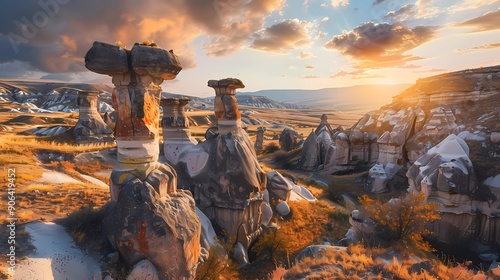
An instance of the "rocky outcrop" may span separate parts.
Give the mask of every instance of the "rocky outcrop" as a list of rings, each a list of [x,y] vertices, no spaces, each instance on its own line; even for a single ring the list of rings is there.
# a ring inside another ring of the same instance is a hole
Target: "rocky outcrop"
[[[325,174],[335,174],[353,170],[357,167],[360,167],[372,164],[375,162],[378,156],[378,147],[377,143],[378,135],[374,133],[364,133],[358,129],[344,130],[344,131],[339,127],[332,137],[332,144],[326,153],[323,171],[320,171]]]
[[[79,119],[76,125],[74,126],[73,131],[74,136],[77,142],[83,142],[85,143],[89,142],[114,141],[113,132],[110,127],[106,124],[97,110],[97,104],[98,92],[86,91],[78,91],[77,105],[79,106]]]
[[[261,152],[263,148],[264,134],[266,130],[266,128],[264,127],[259,127],[257,130],[256,140],[254,145],[256,152]]]
[[[187,98],[169,98],[165,99],[162,99],[160,103],[163,109],[162,125],[163,137],[164,141],[163,146],[164,155],[169,162],[175,165],[178,163],[178,157],[184,146],[189,146],[196,145],[198,142],[191,135],[189,127],[189,120],[185,113],[185,108],[189,101]]]
[[[393,102],[423,105],[427,103],[442,104],[450,104],[471,101],[478,101],[492,96],[499,93],[500,83],[500,66],[492,66],[490,67],[483,67],[475,69],[470,69],[448,73],[417,80],[416,84],[406,90],[398,96],[393,97]]]
[[[235,97],[236,89],[245,87],[239,79],[228,78],[221,80],[210,80],[207,85],[215,89],[216,96],[214,102],[215,115],[217,119],[217,127],[210,128],[205,135],[206,140],[198,144],[187,145],[180,149],[176,166],[180,173],[187,178],[183,179],[190,184],[189,188],[193,191],[198,208],[211,220],[219,236],[224,240],[234,239],[237,250],[238,259],[245,263],[248,259],[246,251],[255,239],[261,233],[263,193],[266,186],[266,175],[259,165],[254,147],[246,131],[242,128],[241,117]],[[169,136],[164,134],[165,141],[169,141]]]
[[[112,97],[117,116],[115,131],[117,143],[117,163],[111,175],[110,188],[112,203],[108,208],[105,215],[104,227],[108,238],[113,247],[117,249],[127,265],[132,266],[145,259],[154,265],[160,279],[193,279],[200,254],[200,238],[201,226],[196,211],[194,201],[190,193],[183,190],[177,190],[177,175],[174,169],[167,165],[157,162],[159,151],[159,100],[161,89],[159,85],[166,79],[174,79],[181,68],[180,63],[172,51],[168,52],[157,47],[136,44],[130,51],[103,43],[96,42],[85,57],[86,67],[91,71],[112,76],[114,85]],[[131,273],[139,273],[134,268]]]
[[[500,244],[500,192],[498,187],[478,184],[473,165],[469,157],[469,147],[463,140],[455,135],[451,134],[414,163],[410,168],[407,173],[410,190],[416,193],[424,193],[428,201],[439,202],[442,219],[433,223],[431,230],[436,233],[436,239],[448,243],[452,243],[462,240],[471,240],[475,239],[486,244]]]
[[[289,128],[285,128],[280,135],[279,142],[281,150],[286,151],[291,151],[297,148],[298,148],[299,144],[300,138],[299,134],[294,130]]]
[[[173,190],[162,196],[149,184],[135,178],[124,185],[121,189],[116,202],[106,211],[104,223],[106,234],[110,242],[119,252],[124,261],[131,265],[145,259],[149,260],[158,271],[160,279],[192,279],[196,270],[200,248],[200,223],[195,208],[194,200],[189,192],[181,190]]]
[[[395,123],[391,131],[385,131],[377,141],[378,145],[378,152],[377,163],[369,170],[369,179],[366,183],[365,188],[368,192],[377,193],[385,192],[389,190],[387,184],[398,171],[402,168],[404,163],[406,163],[406,151],[404,151],[405,144],[411,133],[414,127],[415,119],[418,113],[410,107],[405,110],[401,110],[390,117],[390,122]]]

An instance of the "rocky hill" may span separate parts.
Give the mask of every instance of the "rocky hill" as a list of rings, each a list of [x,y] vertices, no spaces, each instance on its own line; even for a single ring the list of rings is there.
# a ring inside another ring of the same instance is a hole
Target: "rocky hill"
[[[13,102],[20,105],[12,110],[27,112],[46,113],[52,111],[70,112],[77,111],[78,107],[76,104],[77,92],[79,90],[96,91],[100,92],[98,104],[98,108],[100,112],[113,112],[111,95],[112,88],[106,85],[100,84],[66,83],[58,81],[28,80],[0,80],[0,103]],[[308,107],[306,106],[276,101],[264,96],[241,95],[237,95],[237,100],[240,105],[252,107],[265,108],[299,109]],[[179,94],[163,92],[161,98],[177,98],[186,97],[191,99],[190,105],[199,109],[211,110],[213,105],[213,97],[209,98],[203,98]]]
[[[365,191],[371,193],[379,193],[409,189],[416,193],[423,193],[427,200],[439,203],[442,219],[431,226],[439,241],[454,244],[458,241],[473,247],[472,241],[500,247],[500,65],[486,68],[470,69],[422,79],[393,99],[392,103],[367,114],[349,129],[331,128],[325,118],[306,140],[299,167],[304,170],[332,174],[353,171],[361,166],[369,170]]]

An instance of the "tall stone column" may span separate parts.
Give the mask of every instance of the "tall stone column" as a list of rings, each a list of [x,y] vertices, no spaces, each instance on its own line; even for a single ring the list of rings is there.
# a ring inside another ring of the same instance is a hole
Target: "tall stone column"
[[[115,87],[112,93],[113,105],[117,113],[115,132],[118,149],[118,162],[111,175],[110,186],[111,198],[114,203],[106,211],[104,221],[104,230],[110,242],[121,255],[121,259],[131,266],[142,260],[149,262],[156,268],[160,279],[190,279],[194,277],[200,251],[200,239],[201,225],[195,210],[194,200],[190,193],[177,189],[177,174],[171,166],[157,162],[159,154],[159,108],[161,89],[160,84],[165,80],[173,80],[182,68],[177,58],[172,51],[166,51],[153,45],[143,45],[137,44],[129,50],[96,41],[85,57],[86,67],[91,71],[112,76],[112,80]]]
[[[264,134],[266,130],[266,128],[264,127],[259,127],[257,130],[256,140],[254,145],[257,152],[258,152],[262,151],[263,147]]]
[[[217,120],[219,132],[220,133],[234,132],[239,133],[241,128],[241,115],[237,106],[236,93],[236,89],[240,88],[244,88],[244,84],[238,79],[227,78],[222,80],[208,80],[208,86],[214,88],[216,96],[214,100],[214,109]]]
[[[162,127],[163,137],[164,155],[169,162],[175,165],[177,164],[179,155],[182,151],[183,147],[196,145],[198,143],[191,135],[189,127],[189,120],[185,113],[185,108],[190,100],[187,98],[169,98],[165,99],[162,99],[160,103],[163,109]]]
[[[266,175],[258,163],[254,147],[247,133],[242,129],[241,118],[235,95],[237,88],[244,88],[243,83],[237,79],[228,78],[221,80],[209,80],[208,86],[214,88],[216,95],[214,102],[214,108],[218,126],[218,134],[200,144],[210,155],[205,172],[195,177],[194,181],[198,183],[195,189],[195,196],[199,208],[222,230],[222,234],[229,239],[235,238],[237,246],[235,255],[241,263],[248,262],[247,250],[251,244],[261,232],[263,192],[266,186]]]
[[[73,133],[77,142],[90,142],[109,141],[113,141],[113,132],[103,120],[97,109],[97,101],[99,94],[97,91],[78,91],[77,104],[79,108],[79,119],[73,130]]]

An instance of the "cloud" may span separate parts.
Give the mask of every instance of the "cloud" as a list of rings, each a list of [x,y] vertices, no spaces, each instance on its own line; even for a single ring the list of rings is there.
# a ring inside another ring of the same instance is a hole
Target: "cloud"
[[[315,57],[313,53],[306,51],[302,51],[300,52],[298,57],[302,59],[312,58]]]
[[[357,76],[353,76],[352,79],[370,79],[381,78],[385,78],[386,76],[375,74],[371,75],[367,75]]]
[[[411,5],[406,5],[402,7],[398,10],[396,11],[392,11],[388,12],[384,19],[386,19],[398,22],[407,20],[408,19],[413,18],[417,15],[418,11],[417,7],[414,5],[409,4]]]
[[[53,80],[66,81],[70,81],[73,79],[73,75],[70,73],[51,73],[40,77],[40,79],[45,80]]]
[[[436,72],[446,72],[450,71],[448,69],[432,68],[433,69],[419,70],[414,70],[413,72],[417,73],[421,73]]]
[[[341,70],[343,71],[338,72],[335,74],[330,76],[330,78],[336,78],[348,76],[352,76],[361,75],[365,73],[365,71],[363,70],[357,70],[349,72],[347,71]]]
[[[371,4],[374,6],[378,5],[386,1],[387,0],[376,0]]]
[[[309,35],[307,33],[307,28],[309,23],[295,19],[289,19],[273,25],[252,35],[254,39],[249,48],[262,51],[278,53],[285,53],[292,49],[299,47],[302,47],[310,43]]]
[[[349,5],[349,0],[331,0],[331,6],[334,7],[345,6]]]
[[[473,27],[476,29],[471,32],[479,32],[500,29],[500,8],[499,10],[492,12],[488,12],[479,17],[473,18],[458,24],[458,26],[465,27]]]
[[[89,0],[85,1],[42,0],[38,1],[10,1],[3,3],[0,12],[0,63],[27,62],[33,69],[50,73],[71,73],[85,71],[83,57],[94,41],[113,42],[120,41],[131,48],[135,42],[141,42],[147,39],[155,42],[161,47],[173,50],[179,57],[185,70],[194,66],[194,48],[190,45],[193,40],[202,34],[206,34],[213,44],[208,44],[204,47],[209,54],[222,55],[239,50],[254,33],[263,28],[266,17],[283,7],[285,0],[174,0],[168,1],[146,0],[142,1],[128,0]]]
[[[321,76],[315,75],[309,75],[301,77],[303,79],[312,79],[321,78]]]
[[[472,51],[478,50],[493,49],[500,48],[500,43],[495,43],[491,44],[487,44],[479,46],[477,46],[469,48],[461,49],[462,48],[456,49],[457,52],[461,52]]]
[[[309,65],[304,67],[306,68],[304,69],[313,69],[316,67]]]
[[[450,6],[447,10],[452,13],[464,11],[473,10],[481,7],[500,2],[499,0],[462,0],[464,1],[457,5]]]
[[[24,79],[33,78],[37,76],[37,74],[39,75],[35,69],[29,63],[20,61],[11,61],[13,62],[5,63],[0,63],[0,78],[19,78]]]
[[[367,73],[365,70],[359,69],[360,70],[348,71],[343,70],[329,77],[333,79],[343,77],[348,77],[352,79],[359,79],[376,78],[380,78],[385,77],[381,75],[371,74]]]
[[[358,26],[351,31],[343,31],[341,35],[336,35],[323,46],[328,49],[336,50],[343,55],[353,58],[356,62],[356,68],[378,68],[399,67],[403,66],[407,62],[423,58],[406,54],[406,52],[415,48],[427,42],[433,38],[435,33],[435,27],[419,26],[412,28],[397,24],[379,23],[367,22]]]

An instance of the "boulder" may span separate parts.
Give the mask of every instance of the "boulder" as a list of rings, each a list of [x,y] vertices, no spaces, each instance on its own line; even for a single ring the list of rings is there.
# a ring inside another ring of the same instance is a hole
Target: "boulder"
[[[109,75],[116,74],[123,74],[129,72],[127,53],[124,49],[118,46],[96,41],[90,49],[85,56],[85,67],[91,71],[96,73]]]
[[[291,182],[280,174],[278,171],[266,172],[267,178],[267,187],[266,189],[268,192],[272,202],[274,200],[288,201],[290,194],[293,189],[293,186]]]
[[[297,148],[298,146],[299,139],[299,135],[294,129],[285,128],[280,135],[279,140],[281,150],[286,151],[291,151]]]
[[[136,178],[126,183],[120,192],[117,201],[106,210],[103,225],[105,233],[113,247],[119,251],[124,261],[129,265],[133,265],[144,259],[149,260],[156,268],[160,279],[178,279],[182,278],[191,279],[195,273],[200,252],[200,237],[201,225],[196,213],[194,201],[189,193],[181,190],[162,197],[148,184]]]
[[[160,278],[159,279],[158,273],[155,267],[150,261],[146,260],[143,260],[134,265],[131,272],[127,277],[126,280],[134,280],[138,279],[149,280],[159,280]]]
[[[279,202],[276,206],[276,212],[282,216],[287,216],[290,212],[290,208],[287,202],[285,201],[281,201],[283,202]]]
[[[133,69],[138,75],[145,76],[149,76],[166,80],[174,79],[182,69],[180,62],[172,50],[168,51],[154,46],[150,46],[139,44],[135,44],[131,51],[131,64]]]

